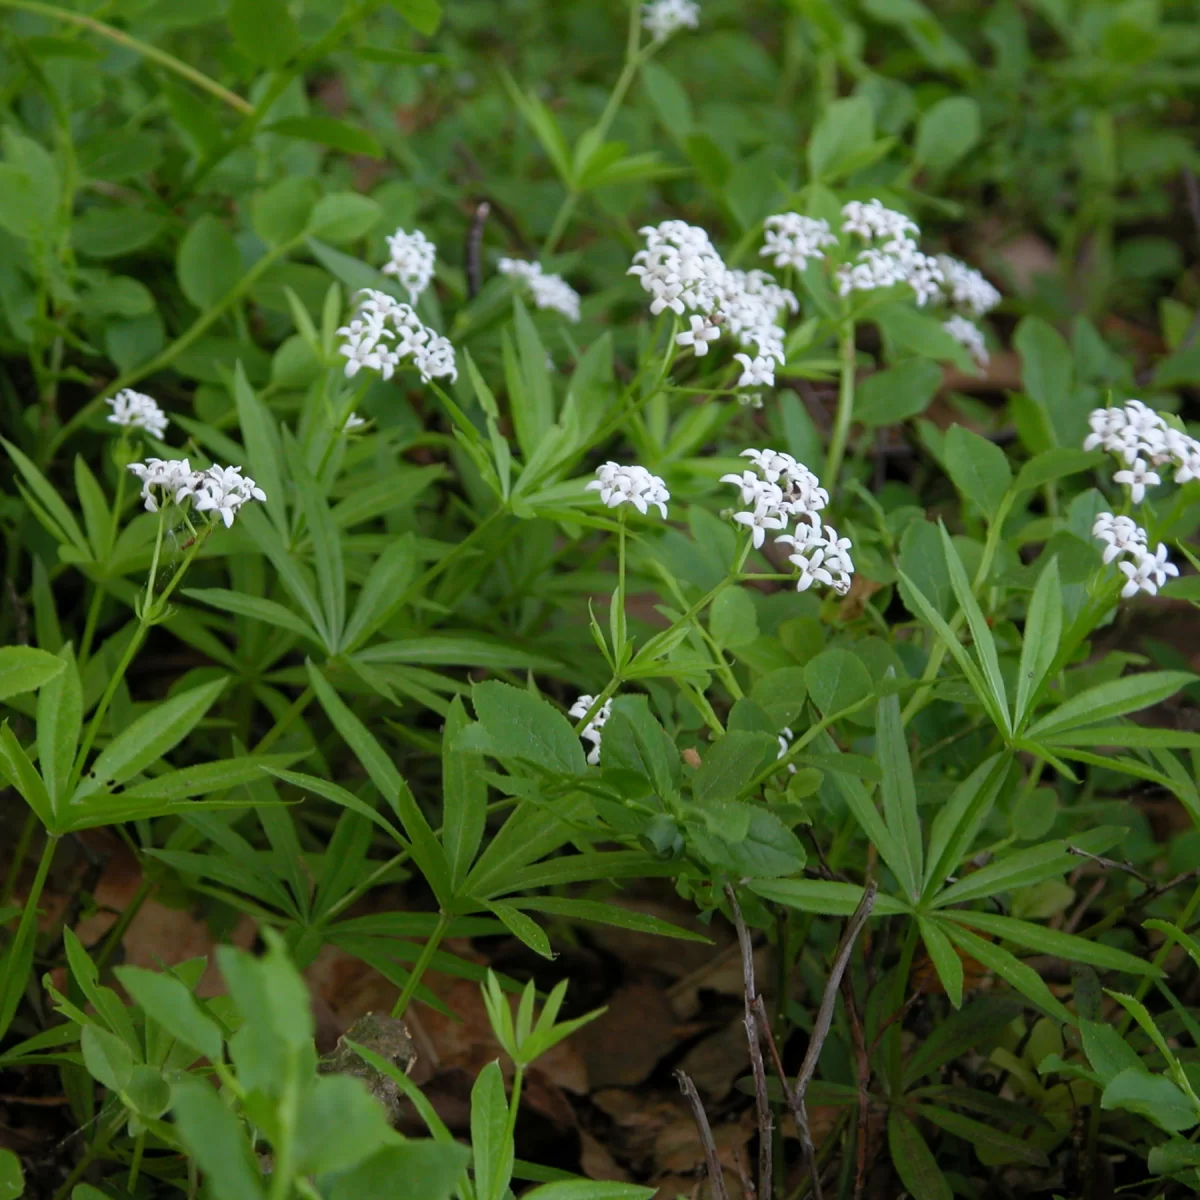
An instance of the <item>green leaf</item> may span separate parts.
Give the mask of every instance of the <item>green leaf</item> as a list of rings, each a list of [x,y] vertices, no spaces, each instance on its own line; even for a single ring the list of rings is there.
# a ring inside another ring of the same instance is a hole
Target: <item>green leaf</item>
[[[355,607],[343,634],[343,646],[346,653],[357,650],[390,619],[404,599],[406,591],[416,571],[418,560],[414,534],[409,533],[392,542],[375,560],[359,593]]]
[[[278,246],[299,237],[306,231],[316,198],[316,189],[309,178],[288,176],[255,195],[252,208],[254,230],[269,246]]]
[[[995,913],[967,911],[959,909],[945,914],[948,919],[983,930],[996,938],[1014,942],[1038,953],[1053,955],[1071,961],[1083,963],[1105,970],[1113,970],[1139,975],[1154,975],[1158,973],[1150,961],[1106,945],[1101,942],[1063,933],[1054,929]]]
[[[898,1108],[892,1108],[888,1120],[888,1145],[892,1162],[901,1181],[914,1200],[953,1200],[953,1191],[916,1126]]]
[[[276,420],[249,383],[243,364],[239,358],[235,366],[233,393],[243,440],[249,460],[250,472],[267,496],[264,508],[282,535],[286,532],[286,512],[284,480],[284,455]]]
[[[1045,415],[1047,427],[1059,441],[1065,441],[1062,435],[1062,419],[1055,419],[1058,412],[1070,398],[1073,391],[1073,358],[1068,343],[1050,324],[1040,317],[1026,316],[1017,327],[1013,343],[1021,358],[1024,388],[1029,396]]]
[[[1101,1108],[1107,1110],[1119,1109],[1139,1114],[1170,1134],[1194,1128],[1200,1116],[1184,1092],[1168,1078],[1152,1073],[1141,1065],[1122,1070],[1106,1085],[1101,1100]]]
[[[929,841],[924,896],[937,891],[969,852],[980,829],[990,813],[997,797],[1009,774],[1011,760],[1008,755],[993,755],[979,764],[967,779],[963,780],[934,818]]]
[[[477,1200],[501,1200],[511,1180],[514,1155],[512,1141],[508,1133],[508,1102],[498,1061],[493,1061],[482,1069],[474,1085],[471,1095],[471,1140]]]
[[[918,1080],[936,1073],[948,1064],[971,1052],[986,1056],[1002,1038],[1006,1030],[1021,1010],[1021,1002],[1011,995],[993,994],[984,994],[971,1001],[963,1008],[935,1024],[928,1036],[917,1042],[913,1053],[905,1065],[904,1087],[907,1092]]]
[[[1143,1065],[1138,1055],[1113,1025],[1082,1019],[1079,1024],[1084,1049],[1090,1065],[1105,1086],[1121,1072],[1128,1069],[1139,1070]]]
[[[1079,862],[1077,857],[1067,853],[1067,842],[1060,840],[1054,840],[1002,857],[964,877],[938,894],[934,903],[938,908],[991,896],[997,893],[1031,885],[1045,879],[1064,874]]]
[[[1002,500],[1012,483],[1012,472],[1004,451],[994,443],[958,424],[946,431],[944,457],[946,470],[960,493],[979,507],[990,521],[996,517]]]
[[[920,1105],[916,1110],[918,1114],[936,1125],[960,1138],[980,1151],[988,1151],[988,1157],[986,1161],[990,1164],[998,1159],[1006,1163],[1023,1163],[1033,1166],[1048,1167],[1049,1161],[1044,1151],[1030,1142],[1005,1133],[981,1122],[942,1107],[931,1105]]]
[[[702,856],[712,863],[724,866],[743,876],[766,879],[796,874],[807,860],[804,847],[797,837],[773,812],[757,806],[737,805],[749,811],[744,835],[734,841],[698,828],[691,829],[691,837]]]
[[[234,239],[225,224],[212,214],[204,214],[191,225],[178,247],[176,270],[180,287],[187,299],[199,310],[211,309],[236,286],[242,274],[242,262]]]
[[[1031,703],[1038,694],[1056,657],[1062,633],[1063,611],[1061,586],[1057,558],[1052,558],[1043,568],[1029,604],[1023,636],[1013,725],[1019,730],[1031,714]]]
[[[45,651],[26,646],[0,646],[0,702],[12,696],[39,689],[60,675],[64,670],[66,660]]]
[[[1196,676],[1190,672],[1160,671],[1133,675],[1093,686],[1066,701],[1029,728],[1026,736],[1030,739],[1039,739],[1066,730],[1089,725],[1131,712],[1138,711],[1167,699],[1196,681]]]
[[[874,373],[866,378],[859,389],[855,399],[854,416],[866,425],[876,427],[897,423],[922,413],[928,408],[942,382],[943,374],[937,363],[927,358],[910,358],[885,370]]]
[[[233,39],[239,50],[255,63],[270,69],[280,68],[295,55],[300,45],[297,29],[285,0],[230,0],[227,19]]]
[[[833,916],[851,916],[862,900],[865,889],[856,885],[831,881],[798,879],[768,880],[753,880],[749,882],[750,889],[763,898],[800,911]],[[877,894],[872,913],[873,917],[906,914],[910,911],[903,902],[881,892]]]
[[[456,889],[466,877],[479,849],[486,824],[488,787],[482,776],[483,762],[481,757],[456,747],[458,736],[470,723],[460,696],[455,696],[448,711],[442,737],[443,789],[443,818],[442,841],[449,867],[452,888]]]
[[[647,698],[639,694],[615,697],[609,718],[605,724],[601,753],[601,765],[605,768],[618,768],[634,772],[649,780],[659,795],[678,790],[682,773],[679,750],[651,712]]]
[[[647,1200],[655,1194],[655,1189],[627,1183],[596,1181],[585,1179],[574,1179],[547,1183],[523,1193],[522,1200]]]
[[[693,130],[693,118],[691,102],[685,89],[672,73],[657,63],[646,61],[641,70],[642,84],[663,128],[673,138],[681,142]]]
[[[38,520],[48,525],[52,534],[62,543],[71,545],[78,551],[83,561],[91,560],[91,552],[88,542],[71,511],[56,490],[28,457],[12,443],[0,437],[0,442],[17,468],[46,520],[39,514]]]
[[[586,759],[579,739],[569,721],[547,701],[524,690],[500,682],[490,681],[472,687],[472,703],[488,744],[488,752],[500,757],[526,761],[559,775],[583,775],[587,769]]]
[[[367,1159],[393,1137],[384,1108],[368,1091],[362,1080],[343,1074],[332,1073],[310,1081],[303,1091],[297,1118],[296,1139],[298,1150],[295,1167],[299,1174],[335,1172],[348,1169]]]
[[[295,469],[301,510],[304,514],[313,550],[321,606],[329,645],[337,651],[343,649],[342,638],[345,625],[345,571],[340,537],[325,499],[320,493],[315,482],[297,463]]]
[[[266,953],[259,958],[227,944],[216,949],[217,961],[229,992],[245,1022],[239,1031],[247,1036],[264,1037],[272,1035],[294,1051],[309,1046],[313,1036],[314,1022],[307,985],[291,961],[282,938],[272,929],[263,929],[263,936],[267,946]]]
[[[1066,476],[1097,468],[1108,461],[1108,456],[1100,451],[1084,451],[1078,448],[1056,446],[1039,453],[1022,465],[1014,485],[1014,492],[1019,493],[1041,487],[1045,484]]]
[[[324,637],[293,612],[282,604],[246,593],[220,588],[184,588],[182,593],[187,597],[220,610],[259,621],[268,626],[289,632],[322,648],[326,645]]]
[[[77,802],[94,793],[123,782],[155,762],[182,740],[204,716],[228,683],[227,677],[222,677],[157,704],[116,736],[100,754],[81,780],[71,801]]]
[[[382,214],[381,205],[368,197],[350,192],[336,192],[322,197],[313,208],[309,223],[309,231],[334,244],[354,241],[366,235],[378,222]],[[313,140],[325,140],[314,135]]]
[[[387,0],[388,4],[394,9],[420,33],[426,36],[431,36],[436,33],[442,19],[442,6],[435,0]]]
[[[825,717],[829,717],[865,700],[871,695],[874,689],[870,674],[860,658],[851,652],[841,648],[831,648],[820,653],[805,665],[804,675],[810,697]]]
[[[347,154],[381,158],[383,154],[382,147],[373,135],[355,126],[333,118],[321,116],[296,116],[282,119],[264,127],[262,131],[313,142]],[[351,193],[341,193],[347,197]]]
[[[914,616],[920,616],[920,611],[908,588],[908,579],[922,593],[934,610],[944,618],[949,618],[953,609],[954,597],[940,533],[937,524],[923,519],[917,519],[908,523],[901,538],[898,564],[902,577],[900,592],[904,604]]]
[[[14,1152],[8,1149],[0,1149],[0,1200],[18,1200],[24,1194],[25,1184],[23,1169],[20,1160]]]
[[[331,654],[333,649],[328,641],[322,609],[313,593],[308,577],[301,570],[294,555],[284,543],[277,528],[257,505],[247,505],[239,513],[238,524],[249,533],[259,549],[265,554],[277,571],[280,581],[308,619],[313,629],[320,633],[325,647]]]
[[[979,103],[969,95],[947,96],[938,101],[925,111],[918,122],[914,152],[915,158],[919,163],[938,171],[947,170],[967,154],[980,141],[982,125]]]
[[[728,588],[716,597],[711,606],[709,614],[709,629],[718,645],[725,648],[735,648],[747,645],[758,638],[759,632],[756,612],[753,601],[746,591],[738,588]]]
[[[497,917],[514,936],[540,956],[552,961],[556,957],[552,950],[548,938],[539,924],[519,909],[508,903],[498,901],[482,900],[483,905]]]
[[[403,1179],[404,1200],[448,1200],[467,1162],[467,1147],[439,1144],[426,1138],[384,1147],[351,1169],[337,1174],[328,1193],[330,1200],[395,1200],[397,1192],[396,1181]]]
[[[48,832],[58,833],[54,806],[42,778],[6,721],[0,724],[0,774],[22,797],[29,805]]]
[[[918,920],[921,937],[939,978],[954,1008],[960,1010],[963,1000],[964,969],[961,959],[937,920],[920,916]]]
[[[210,1084],[186,1076],[172,1086],[171,1096],[176,1128],[187,1150],[208,1177],[208,1186],[224,1200],[263,1200],[262,1172],[252,1150],[243,1125]]]
[[[808,141],[807,156],[810,175],[813,181],[830,181],[836,179],[846,167],[869,150],[874,140],[874,113],[869,100],[862,95],[833,100],[827,104]]]
[[[901,885],[914,900],[919,896],[924,867],[920,820],[908,746],[904,735],[898,696],[894,694],[880,699],[877,708],[876,733],[876,756],[882,774],[881,793],[884,819],[899,848],[903,873],[899,878]]]
[[[709,939],[703,935],[680,927],[656,917],[613,903],[547,895],[514,899],[508,903],[513,907],[589,923],[608,925],[641,933],[683,940],[708,943]]]
[[[725,734],[710,747],[693,778],[693,795],[699,805],[717,807],[736,800],[741,792],[766,764],[777,755],[778,745],[776,738],[767,734],[736,730]]]
[[[129,966],[115,968],[115,973],[125,989],[146,1014],[159,1024],[173,1037],[212,1062],[220,1061],[223,1041],[220,1026],[202,1011],[191,991],[175,975]]]
[[[91,1075],[105,1087],[114,1093],[122,1091],[128,1084],[132,1076],[134,1063],[131,1050],[123,1040],[104,1028],[89,1023],[81,1030],[81,1047],[84,1063]]]

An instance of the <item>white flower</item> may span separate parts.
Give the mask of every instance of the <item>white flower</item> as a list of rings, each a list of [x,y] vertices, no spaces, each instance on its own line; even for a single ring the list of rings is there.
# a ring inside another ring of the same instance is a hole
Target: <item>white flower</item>
[[[592,743],[592,747],[587,756],[587,762],[592,765],[598,765],[600,761],[601,743],[601,731],[611,714],[612,700],[610,697],[600,708],[581,732],[579,737]],[[581,695],[569,710],[569,716],[577,721],[586,716],[597,697],[590,695]]]
[[[943,323],[943,329],[961,345],[965,347],[981,368],[986,367],[990,359],[982,330],[970,320],[956,313]]]
[[[1127,577],[1120,596],[1127,599],[1142,591],[1153,596],[1169,577],[1178,576],[1178,567],[1167,559],[1167,546],[1160,543],[1154,552],[1149,551],[1147,533],[1130,518],[1105,512],[1098,514],[1092,529],[1093,536],[1105,544],[1102,560],[1107,564],[1123,556],[1123,561],[1117,562],[1118,569]]]
[[[945,291],[953,304],[972,313],[976,319],[981,318],[997,306],[1002,298],[999,292],[979,271],[948,255],[939,255],[937,261],[944,277]]]
[[[587,484],[585,490],[599,490],[602,502],[608,507],[614,508],[626,503],[631,504],[645,516],[651,506],[657,507],[665,520],[668,516],[666,502],[671,498],[663,480],[649,472],[646,468],[637,465],[623,466],[611,461],[596,469],[597,478]]]
[[[188,459],[170,460],[151,458],[143,462],[129,464],[129,470],[142,481],[142,497],[147,511],[156,512],[166,503],[181,505],[188,501],[193,511],[215,513],[229,528],[241,506],[251,500],[266,501],[266,494],[252,478],[242,476],[240,467],[212,466],[203,471],[193,471]]]
[[[797,591],[806,591],[816,582],[831,587],[840,595],[848,594],[851,586],[854,567],[849,551],[853,547],[849,538],[840,538],[831,526],[822,526],[819,516],[811,515],[810,522],[798,522],[795,535],[782,535],[775,542],[790,544],[795,551],[787,559],[798,568]]]
[[[881,247],[868,247],[860,251],[856,259],[839,267],[836,273],[839,295],[846,296],[853,291],[871,291],[906,284],[914,290],[919,308],[939,296],[942,282],[942,272],[935,259],[920,252],[914,243],[904,238],[895,238]]]
[[[738,352],[732,357],[742,365],[742,371],[737,384],[738,388],[750,387],[775,386],[775,358],[764,356],[752,357],[748,354]]]
[[[1132,503],[1140,504],[1144,499],[1147,486],[1157,486],[1162,482],[1159,476],[1142,458],[1136,458],[1130,468],[1116,472],[1113,477],[1114,482],[1130,486]]]
[[[367,424],[367,420],[352,412],[347,418],[342,428],[342,433],[349,433],[362,427]]]
[[[706,318],[698,316],[691,316],[689,329],[677,335],[676,344],[683,347],[691,347],[695,356],[700,357],[705,356],[708,351],[708,342],[717,340],[720,336],[720,329]]]
[[[692,0],[652,0],[643,5],[643,23],[646,29],[656,41],[664,40],[682,28],[696,29],[699,23],[700,11],[699,5]]]
[[[1105,548],[1102,555],[1103,560],[1107,565],[1123,554],[1130,554],[1138,558],[1144,553],[1147,541],[1147,533],[1129,516],[1115,516],[1109,512],[1098,513],[1091,532],[1095,538],[1105,543]]]
[[[764,243],[759,255],[771,257],[774,267],[791,267],[802,271],[810,259],[820,259],[824,257],[823,247],[836,244],[838,239],[831,231],[827,221],[789,212],[770,216],[765,220]]]
[[[576,324],[580,319],[580,296],[561,276],[545,274],[540,264],[509,258],[501,258],[496,266],[499,272],[508,277],[522,280],[529,287],[536,306],[540,309],[555,311]]]
[[[130,389],[123,389],[114,396],[106,399],[105,403],[113,409],[107,420],[111,423],[126,428],[140,429],[160,440],[165,434],[169,419],[156,402],[149,396]]]
[[[775,506],[783,505],[783,492],[775,483],[767,481],[750,471],[746,471],[741,474],[731,473],[721,477],[720,482],[729,483],[740,488],[742,504],[751,505],[756,504],[765,499]]]
[[[903,214],[885,207],[879,199],[873,199],[867,202],[851,201],[842,207],[842,232],[856,234],[867,240],[911,240],[920,235],[920,229],[913,221]]]
[[[386,238],[391,258],[382,269],[383,274],[395,276],[408,292],[411,302],[415,304],[420,295],[426,290],[433,276],[436,257],[436,247],[420,230],[410,233],[400,229]]]
[[[761,548],[765,539],[765,531],[770,530],[775,531],[785,529],[787,525],[786,519],[778,508],[773,506],[765,499],[760,499],[753,510],[734,513],[733,520],[751,530],[753,545],[755,549]]]
[[[768,448],[762,450],[748,449],[741,452],[741,456],[749,458],[754,465],[768,482],[774,483],[790,469],[794,468],[798,465],[791,455]]]
[[[794,733],[790,727],[784,727],[780,731],[778,735],[779,750],[777,756],[777,760],[784,758],[790,749],[792,741],[794,740]],[[788,771],[793,774],[797,773],[797,769],[794,763],[788,763]]]
[[[426,327],[409,304],[399,302],[384,292],[366,288],[357,295],[358,307],[352,319],[336,332],[345,339],[338,352],[347,359],[345,376],[352,379],[362,368],[377,371],[384,380],[389,380],[404,360],[409,358],[425,384],[436,378],[447,377],[453,382],[457,377],[455,353],[450,341]]]

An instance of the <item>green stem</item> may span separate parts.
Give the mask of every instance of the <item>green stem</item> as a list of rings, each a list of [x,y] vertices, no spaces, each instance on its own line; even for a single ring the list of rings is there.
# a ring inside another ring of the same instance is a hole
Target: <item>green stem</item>
[[[254,106],[193,67],[173,56],[114,27],[97,20],[88,15],[33,0],[0,0],[0,6],[32,13],[83,27],[173,72],[242,113],[250,114],[255,111]]]
[[[39,823],[36,813],[30,810],[27,815],[14,849],[8,872],[3,889],[0,893],[0,908],[7,906],[15,890],[20,871]]]
[[[254,748],[252,753],[259,754],[265,752],[290,726],[295,719],[300,715],[312,700],[314,696],[314,691],[311,686],[305,689],[279,718],[271,729],[259,742]]]
[[[846,321],[842,326],[839,338],[839,353],[841,364],[838,407],[825,467],[823,482],[831,494],[835,492],[853,421],[856,375],[856,345],[855,326],[853,321]]]
[[[618,532],[618,585],[612,624],[613,648],[614,662],[619,670],[624,665],[627,634],[626,611],[626,515],[623,505],[619,513]]]
[[[579,193],[574,190],[569,190],[557,212],[552,226],[542,250],[542,257],[546,258],[553,254],[573,215],[579,199]]]
[[[11,968],[20,963],[27,941],[35,936],[38,904],[46,882],[58,841],[57,836],[48,834],[38,865],[34,880],[25,901],[17,931],[9,949],[7,961]],[[9,977],[0,982],[3,998],[3,1009],[0,1013],[0,1036],[6,1031],[16,1010],[26,980]]]
[[[286,1200],[292,1191],[292,1164],[294,1156],[296,1126],[298,1115],[298,1090],[296,1050],[289,1045],[286,1052],[285,1083],[283,1094],[277,1112],[279,1139],[273,1147],[275,1153],[268,1200]]]
[[[84,1154],[76,1164],[60,1188],[54,1194],[53,1200],[67,1200],[94,1160],[101,1155],[114,1135],[125,1122],[127,1113],[122,1109],[110,1124],[101,1131],[94,1142],[90,1144]]]
[[[1156,952],[1152,964],[1153,970],[1140,979],[1134,994],[1137,1001],[1142,1001],[1152,985],[1155,978],[1159,976],[1166,959],[1176,944],[1169,939],[1163,942]],[[1180,929],[1186,929],[1193,919],[1200,906],[1200,883],[1198,883],[1184,909],[1174,923]],[[1133,1021],[1133,1014],[1126,1009],[1118,1026],[1118,1034],[1123,1038],[1127,1035]]]
[[[127,1187],[128,1194],[134,1195],[143,1155],[146,1137],[144,1129],[136,1138]]]
[[[397,607],[401,606],[413,597],[421,594],[429,583],[440,575],[469,549],[474,549],[474,543],[481,540],[491,525],[506,513],[507,509],[499,508],[494,511],[477,526],[474,531],[456,545],[453,550],[428,569],[422,576],[408,587],[397,602]]]
[[[393,1007],[392,1017],[402,1017],[450,924],[450,916],[444,912],[440,912],[437,925],[426,942],[417,960],[414,964],[400,996]]]
[[[267,272],[305,239],[302,235],[272,248],[248,270],[225,296],[199,316],[189,328],[151,360],[125,373],[89,401],[65,423],[48,444],[46,458],[50,458],[63,443],[102,410],[105,401],[120,391],[169,366],[210,328],[229,307],[250,291]],[[12,0],[0,0],[1,5]]]

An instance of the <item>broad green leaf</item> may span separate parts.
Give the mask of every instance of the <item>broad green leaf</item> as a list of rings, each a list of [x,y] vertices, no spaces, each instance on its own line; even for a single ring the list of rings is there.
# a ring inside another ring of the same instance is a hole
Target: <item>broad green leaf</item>
[[[1045,417],[1045,426],[1059,443],[1069,444],[1072,439],[1063,435],[1069,432],[1070,421],[1065,411],[1074,391],[1073,357],[1068,343],[1056,329],[1041,317],[1027,316],[1020,321],[1013,339],[1014,346],[1021,358],[1024,390]]]
[[[382,148],[375,137],[361,128],[333,118],[324,116],[298,116],[281,119],[263,127],[262,131],[317,143],[346,154],[382,158]],[[366,231],[360,230],[345,238],[340,235],[349,232],[341,223],[336,224],[337,236],[318,226],[316,211],[312,230],[329,240],[350,240]],[[342,197],[351,197],[354,193],[337,193]],[[334,222],[330,220],[327,228],[335,228]],[[379,210],[375,205],[374,210],[377,218]],[[366,211],[366,205],[360,207],[360,211]],[[359,197],[371,203],[366,197]]]
[[[940,1106],[924,1104],[917,1107],[917,1113],[935,1125],[946,1130],[982,1151],[987,1151],[990,1160],[994,1157],[1009,1163],[1024,1163],[1031,1166],[1048,1167],[1049,1163],[1046,1153],[1030,1141],[1007,1134],[989,1125]]]
[[[308,1082],[302,1093],[297,1116],[297,1146],[296,1171],[302,1174],[336,1172],[349,1169],[368,1158],[377,1150],[391,1140],[392,1134],[385,1109],[367,1089],[362,1080],[346,1074],[332,1073]]]
[[[498,1061],[492,1061],[480,1071],[471,1093],[471,1140],[477,1200],[501,1200],[512,1176],[513,1162],[513,1144],[508,1132],[508,1102]]]
[[[937,920],[933,918],[919,917],[918,922],[922,939],[939,978],[954,1008],[961,1009],[963,998],[964,971],[961,959]]]
[[[302,235],[306,230],[316,197],[316,189],[312,180],[304,177],[287,176],[270,187],[254,195],[252,216],[255,232],[269,245],[278,246]],[[262,477],[256,473],[256,478],[262,483]],[[269,496],[271,491],[264,486]],[[316,340],[310,336],[307,340]]]
[[[773,813],[759,806],[738,806],[749,810],[744,833],[736,839],[723,837],[699,828],[691,829],[691,838],[701,856],[713,864],[724,866],[741,876],[767,879],[797,874],[806,861],[806,851],[797,836]]]
[[[863,382],[855,396],[854,417],[869,426],[884,426],[900,422],[921,414],[928,408],[942,382],[943,374],[937,363],[927,358],[914,357],[868,376]]]
[[[175,976],[167,972],[157,972],[130,966],[115,968],[115,972],[123,987],[146,1014],[161,1025],[169,1034],[212,1062],[220,1061],[223,1041],[220,1027],[201,1010],[192,992]]]
[[[0,1200],[18,1200],[25,1193],[25,1180],[21,1161],[13,1151],[5,1148],[0,1150]]]
[[[1175,1133],[1193,1128],[1200,1120],[1200,1115],[1183,1091],[1173,1082],[1164,1076],[1154,1074],[1141,1065],[1122,1070],[1106,1085],[1101,1100],[1101,1107],[1106,1110],[1118,1109],[1135,1113],[1146,1118],[1165,1131]]]
[[[323,196],[315,205],[309,220],[309,229],[312,234],[334,244],[351,242],[363,237],[373,229],[382,217],[382,210],[378,203],[369,197],[352,192],[335,192]],[[319,131],[324,135],[312,140],[321,140],[330,135],[330,130],[323,125]],[[358,133],[348,127],[343,127],[347,133]]]
[[[1041,738],[1066,730],[1099,723],[1113,717],[1140,710],[1169,698],[1197,679],[1191,672],[1160,671],[1132,675],[1091,687],[1061,704],[1028,729],[1026,736],[1031,739]]]
[[[243,269],[241,259],[232,234],[216,216],[206,213],[198,218],[189,228],[178,248],[176,270],[180,287],[185,296],[197,309],[205,310],[213,307],[238,285]]]
[[[483,761],[481,757],[455,747],[458,737],[469,722],[461,697],[455,696],[449,708],[442,737],[443,785],[443,814],[442,841],[449,867],[452,888],[456,889],[468,873],[481,844],[487,817],[487,784],[481,776]]]
[[[114,737],[83,776],[71,801],[76,802],[94,793],[125,781],[158,760],[191,732],[229,683],[225,676],[157,704]]]
[[[870,674],[858,656],[843,648],[832,648],[822,652],[808,662],[804,669],[809,696],[827,718],[868,698],[874,690]]]
[[[519,909],[508,903],[497,901],[483,900],[485,907],[497,917],[512,934],[541,957],[552,960],[556,957],[551,948],[548,938],[539,924]]]
[[[472,703],[488,744],[488,752],[498,757],[528,761],[556,775],[583,775],[587,769],[586,759],[580,742],[568,720],[547,701],[524,690],[500,682],[488,681],[472,688]]]
[[[812,181],[835,180],[845,169],[870,148],[874,140],[874,113],[869,100],[860,96],[832,100],[826,106],[809,139],[807,153],[809,172]]]
[[[982,930],[996,938],[1011,941],[1036,952],[1090,965],[1099,969],[1118,971],[1140,975],[1153,975],[1157,973],[1151,962],[1098,941],[1064,933],[1047,927],[995,913],[979,912],[958,909],[945,914],[946,918]]]
[[[898,696],[894,694],[880,699],[877,708],[876,731],[876,756],[882,775],[880,787],[884,819],[899,848],[903,873],[899,878],[902,886],[914,900],[919,896],[924,868],[920,820],[908,746],[904,736]]]
[[[1143,1067],[1140,1057],[1113,1025],[1089,1020],[1081,1020],[1079,1026],[1084,1049],[1090,1065],[1105,1086],[1120,1073],[1127,1069],[1138,1069]]]
[[[514,899],[508,902],[510,907],[538,912],[588,923],[604,924],[637,932],[688,941],[709,942],[709,938],[653,916],[636,911],[619,904],[566,897],[546,896]]]
[[[905,1188],[915,1200],[953,1200],[953,1191],[916,1126],[897,1108],[892,1108],[888,1120],[888,1145],[891,1161]]]
[[[439,1144],[429,1139],[414,1139],[399,1145],[387,1145],[350,1169],[338,1173],[330,1185],[329,1200],[395,1200],[397,1180],[404,1179],[404,1200],[447,1200],[455,1189],[467,1160],[467,1147]]]
[[[1062,632],[1063,613],[1062,594],[1057,559],[1052,558],[1043,568],[1029,603],[1023,637],[1013,724],[1016,729],[1021,729],[1031,714],[1030,705],[1039,692],[1057,654]]]
[[[73,514],[56,490],[30,459],[19,448],[1,437],[0,442],[19,471],[37,507],[47,520],[42,521],[61,543],[69,544],[79,552],[82,560],[87,561],[91,556],[90,546]]]
[[[208,1178],[210,1187],[225,1200],[263,1200],[262,1171],[253,1153],[242,1122],[226,1104],[212,1085],[191,1077],[185,1077],[173,1085],[171,1095],[176,1128],[184,1145]]]
[[[601,752],[601,765],[605,768],[617,767],[641,775],[650,781],[659,795],[678,789],[682,772],[679,750],[651,712],[647,698],[641,695],[617,696],[605,726]]]
[[[300,44],[297,29],[285,0],[230,0],[227,18],[234,43],[251,61],[269,69],[281,68],[298,51]]]
[[[428,37],[437,32],[442,16],[442,7],[438,0],[387,0],[387,3],[420,33]]]
[[[81,1046],[84,1063],[91,1075],[111,1092],[120,1092],[127,1086],[133,1074],[134,1060],[129,1046],[119,1037],[98,1025],[86,1024],[81,1033]]]
[[[1190,1169],[1200,1167],[1200,1146],[1179,1138],[1173,1138],[1166,1142],[1151,1148],[1147,1157],[1147,1168],[1150,1174],[1157,1176],[1170,1175]]]
[[[800,879],[756,880],[749,881],[750,889],[763,898],[796,910],[824,915],[839,916],[851,916],[862,900],[865,889],[856,885],[832,881]],[[881,892],[876,895],[872,916],[900,915],[911,911],[902,901]]]
[[[718,806],[737,800],[742,791],[766,764],[777,754],[778,744],[776,738],[768,734],[735,730],[727,733],[710,746],[692,780],[694,798],[698,804],[709,807]]]
[[[1108,456],[1099,451],[1085,451],[1072,447],[1053,447],[1038,454],[1022,465],[1014,484],[1014,492],[1019,493],[1037,488],[1066,476],[1097,468],[1108,461]]]
[[[64,671],[65,660],[53,654],[28,646],[0,646],[0,702],[12,696],[39,689],[60,675]]]
[[[966,155],[978,142],[981,136],[982,122],[979,104],[974,98],[964,95],[943,97],[924,112],[918,122],[914,152],[915,157],[918,162],[937,171],[947,170]]]
[[[961,494],[979,507],[990,521],[996,517],[1002,501],[1012,482],[1012,473],[1005,452],[994,443],[960,425],[954,425],[946,432],[944,447],[945,468]]]
[[[81,679],[71,646],[66,644],[57,655],[63,667],[56,676],[41,688],[37,708],[37,739],[39,766],[52,804],[57,804],[66,789],[79,740],[83,714],[83,696]]]

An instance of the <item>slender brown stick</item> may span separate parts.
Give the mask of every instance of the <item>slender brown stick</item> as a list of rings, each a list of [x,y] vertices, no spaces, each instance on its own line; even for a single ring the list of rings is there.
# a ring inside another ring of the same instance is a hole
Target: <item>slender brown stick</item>
[[[871,1074],[870,1061],[865,1042],[865,1034],[851,980],[844,976],[841,983],[842,996],[847,1015],[855,1057],[856,1076],[858,1088],[858,1119],[856,1135],[856,1158],[853,1200],[862,1200],[865,1188],[868,1157],[870,1101],[869,1088]]]
[[[759,999],[755,978],[752,940],[745,923],[732,885],[726,884],[725,888],[735,925],[742,956],[744,980],[744,1018],[755,1089],[756,1114],[759,1133],[757,1194],[764,1200],[771,1200],[773,1192],[772,1116],[768,1094],[766,1072],[755,1012],[755,1002]],[[769,1023],[764,1023],[764,1027],[769,1029]]]
[[[808,1122],[805,1100],[807,1089],[815,1073],[820,1054],[832,1023],[838,992],[856,940],[873,908],[878,887],[872,880],[866,887],[860,903],[848,921],[832,965],[822,1000],[814,1024],[808,1047],[792,1092],[792,1108],[800,1136],[812,1182],[812,1194],[816,1200],[823,1200],[815,1154]]]
[[[467,282],[468,299],[472,300],[478,295],[482,285],[482,238],[486,221],[491,211],[491,204],[485,200],[478,204],[473,215],[467,238],[465,259]]]
[[[714,1139],[702,1101],[692,1080],[682,1069],[675,1071],[676,1078],[682,1091],[688,1099],[705,1154],[709,1176],[712,1183],[715,1200],[729,1200],[722,1167],[718,1158]]]

